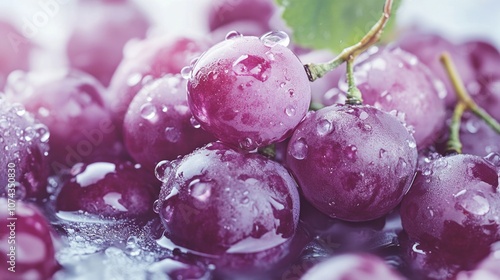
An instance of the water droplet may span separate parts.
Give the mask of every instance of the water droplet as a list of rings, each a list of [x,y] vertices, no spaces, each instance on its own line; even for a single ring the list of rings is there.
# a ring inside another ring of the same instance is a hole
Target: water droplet
[[[288,93],[290,96],[291,97],[293,97],[295,93],[296,92],[292,89],[290,89],[289,88]]]
[[[361,120],[366,120],[369,116],[367,112],[363,111],[361,111],[359,117]]]
[[[167,140],[168,141],[172,143],[175,143],[179,141],[181,137],[181,132],[177,129],[174,127],[166,127],[165,130],[165,137]]]
[[[282,88],[286,85],[286,82],[281,82],[280,85],[281,89]]]
[[[38,114],[43,117],[48,117],[50,115],[50,111],[46,108],[44,107],[40,107],[38,110]]]
[[[400,157],[397,164],[395,168],[395,172],[396,176],[400,177],[400,178],[406,174],[406,172],[405,172],[408,165],[406,161],[402,158]]]
[[[305,139],[303,138],[299,138],[298,140],[293,143],[290,150],[290,154],[295,158],[298,160],[302,160],[306,158],[307,156],[308,150],[308,146]]]
[[[138,256],[141,252],[142,251],[137,242],[138,242],[136,237],[134,236],[130,236],[127,240],[126,242],[125,253],[129,255],[130,256]]]
[[[37,124],[33,127],[39,137],[39,138],[42,143],[46,143],[48,142],[50,137],[50,133],[47,127],[43,124]]]
[[[140,114],[142,118],[148,120],[152,120],[156,115],[156,109],[154,105],[150,103],[146,103],[142,105],[140,109]]]
[[[172,162],[167,160],[163,160],[158,163],[155,168],[155,175],[158,180],[162,182],[167,182],[168,179],[170,174],[174,167],[173,166]]]
[[[269,59],[269,60],[274,61],[275,59],[275,55],[270,51],[268,51],[265,53],[266,55]]]
[[[232,63],[232,68],[234,73],[239,76],[251,76],[258,80],[263,82],[267,80],[269,76],[268,73],[270,70],[270,63],[263,58],[258,56],[252,55],[242,55]]]
[[[246,196],[242,198],[240,202],[242,204],[248,204],[249,202],[249,198]]]
[[[497,167],[500,167],[500,154],[498,153],[493,152],[484,157],[486,161],[487,161],[493,165]]]
[[[249,137],[247,137],[240,141],[239,144],[240,148],[241,148],[247,151],[251,151],[255,150],[258,146],[256,142],[255,144],[255,141]]]
[[[377,58],[374,60],[372,60],[371,65],[373,69],[377,69],[383,71],[387,68],[387,62],[382,58]]]
[[[34,139],[37,135],[37,133],[33,127],[27,127],[24,131],[24,139],[29,142],[30,141]]]
[[[321,136],[328,134],[333,131],[333,127],[332,123],[328,120],[327,119],[323,119],[318,122],[316,127],[317,133]]]
[[[191,117],[190,120],[191,125],[195,128],[197,129],[201,127],[200,123],[195,119],[197,118]]]
[[[478,132],[480,127],[480,124],[478,119],[476,118],[469,118],[465,123],[465,127],[468,132],[472,134],[474,134]]]
[[[210,198],[212,189],[214,182],[210,181],[202,181],[199,179],[193,179],[189,184],[190,195],[200,201],[205,202]]]
[[[387,151],[384,149],[380,149],[379,152],[379,158],[383,158],[385,155]]]
[[[417,242],[412,246],[412,251],[414,251],[416,253],[425,255],[426,254],[425,251],[424,251],[418,247],[421,245]]]
[[[368,131],[367,132],[372,130],[372,126],[369,125],[369,124],[365,124],[361,127],[364,131]]]
[[[181,73],[182,78],[186,79],[190,79],[191,77],[193,68],[190,66],[186,66],[182,68],[180,73]]]
[[[23,105],[19,103],[14,103],[12,106],[12,111],[13,109],[15,113],[19,116],[23,116],[26,112],[26,111]]]
[[[83,172],[84,170],[85,164],[80,162],[73,165],[70,171],[70,174],[73,176],[75,176]]]
[[[142,78],[142,74],[140,73],[134,73],[130,75],[127,80],[127,85],[131,87],[138,85],[141,82]]]
[[[409,147],[412,149],[416,148],[416,142],[413,140],[406,140]]]
[[[159,200],[155,200],[153,204],[153,211],[158,214],[160,210],[160,206],[161,204]]]
[[[290,116],[291,117],[295,115],[296,114],[296,110],[294,106],[290,105],[286,107],[285,110],[286,115]]]
[[[162,105],[162,107],[161,111],[164,113],[168,112],[168,106],[166,105]]]
[[[279,44],[280,45],[286,47],[290,44],[290,39],[287,33],[282,31],[271,31],[261,36],[260,39],[265,46],[269,47],[273,47]]]
[[[228,40],[238,38],[243,36],[240,32],[236,31],[232,30],[234,31],[230,31],[226,34],[225,39],[226,40]]]
[[[457,201],[457,207],[458,207],[472,214],[477,215],[484,215],[490,211],[490,205],[487,199],[482,192],[478,191],[469,191],[464,194],[456,197]]]
[[[348,158],[352,160],[356,160],[357,156],[357,147],[354,145],[348,145],[344,152],[347,157]]]

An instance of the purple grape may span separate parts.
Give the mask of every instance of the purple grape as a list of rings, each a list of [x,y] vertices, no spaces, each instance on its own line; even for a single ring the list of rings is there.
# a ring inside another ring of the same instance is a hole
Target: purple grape
[[[396,279],[401,280],[406,279],[391,268],[380,258],[374,255],[360,253],[356,254],[352,253],[350,254],[338,255],[316,265],[311,268],[300,280],[342,280],[346,279],[355,280],[371,279],[378,280],[391,280]]]
[[[0,90],[4,89],[8,74],[15,70],[27,70],[29,67],[29,55],[33,44],[30,42],[23,36],[10,24],[0,19],[0,38],[3,38],[0,41]]]
[[[388,112],[395,110],[402,116],[407,124],[413,127],[418,149],[422,149],[430,145],[436,139],[444,125],[445,115],[444,92],[436,86],[439,82],[432,77],[427,67],[418,61],[416,57],[400,49],[383,48],[383,50],[371,49],[368,57],[355,66],[355,74],[357,86],[363,95],[363,100],[365,104],[371,105]]]
[[[481,261],[478,266],[473,269],[469,271],[465,271],[459,272],[456,279],[459,280],[494,280],[499,279],[500,275],[500,270],[498,265],[499,263],[499,258],[498,249],[491,252],[489,256]]]
[[[393,116],[370,106],[331,105],[308,115],[295,131],[289,143],[287,157],[287,164],[294,174],[305,197],[314,207],[331,217],[349,221],[366,221],[381,217],[396,207],[409,188],[414,175],[417,161],[417,153],[415,140],[400,121]]]
[[[184,66],[188,65],[193,58],[200,54],[205,47],[203,43],[184,37],[174,38],[165,37],[150,38],[133,44],[128,47],[124,58],[118,67],[111,81],[109,88],[109,96],[108,101],[113,112],[116,125],[121,128],[126,113],[130,103],[142,87],[154,78],[158,78],[166,74],[178,74]]]
[[[165,279],[165,275],[168,279],[190,279],[207,280],[211,279],[209,270],[200,263],[200,261],[192,260],[193,258],[179,254],[176,254],[171,257],[165,258],[161,260],[150,265],[147,270],[148,279]]]
[[[255,22],[247,20],[239,20],[221,26],[211,32],[210,35],[211,41],[215,42],[219,42],[223,40],[230,34],[237,32],[246,36],[259,36],[269,31],[270,29],[264,26],[259,24],[255,24]]]
[[[49,170],[49,161],[48,157],[49,145],[49,133],[47,127],[34,119],[32,115],[26,112],[25,108],[20,103],[10,104],[0,96],[0,149],[3,153],[0,157],[0,165],[3,169],[0,173],[0,196],[6,196],[12,198],[22,199],[29,198],[41,198],[47,195],[46,187]],[[12,188],[12,184],[16,187]]]
[[[78,12],[74,27],[67,46],[67,53],[71,67],[89,73],[95,77],[102,83],[107,86],[116,68],[122,59],[125,43],[133,38],[144,38],[149,26],[148,20],[145,15],[141,13],[139,8],[130,1],[79,1],[78,6]]]
[[[299,199],[296,183],[284,167],[258,154],[246,154],[240,153],[219,142],[214,142],[183,158],[165,178],[157,205],[159,213],[166,230],[166,236],[177,245],[200,253],[216,256],[218,264],[237,266],[240,262],[255,263],[262,259],[271,259],[282,254],[282,246],[294,236],[297,227],[299,211]]]
[[[409,32],[398,40],[397,45],[402,49],[416,56],[420,62],[424,64],[430,69],[437,79],[443,82],[446,90],[445,104],[449,107],[453,107],[456,101],[456,95],[450,79],[444,67],[440,61],[440,57],[443,52],[448,52],[452,58],[463,81],[466,87],[470,88],[474,87],[475,78],[475,74],[467,57],[469,51],[465,51],[461,46],[452,43],[438,35],[430,34],[426,34],[418,32]]]
[[[215,140],[212,136],[200,128],[192,116],[187,104],[186,81],[178,76],[167,75],[145,86],[134,98],[126,114],[124,124],[124,139],[127,150],[134,159],[149,170],[153,170],[157,163],[164,159],[173,160],[179,156],[183,156],[191,152],[195,149]]]
[[[2,264],[0,272],[0,279],[18,280],[29,279],[49,279],[59,267],[55,258],[55,249],[51,235],[52,231],[48,222],[42,213],[32,204],[12,199],[0,198],[0,226],[2,229],[0,232],[0,239],[2,243],[0,247],[0,261]]]
[[[210,2],[208,14],[209,20],[209,29],[212,31],[220,27],[237,21],[244,20],[251,22],[255,25],[260,25],[264,29],[269,30],[269,22],[276,8],[275,3],[271,0],[255,0],[251,1],[239,0],[216,0]]]
[[[461,46],[469,55],[470,62],[474,70],[476,83],[474,83],[468,87],[469,92],[479,105],[496,119],[500,121],[500,65],[500,52],[493,46],[485,42],[469,42]]]
[[[205,130],[213,134],[222,141],[232,146],[250,150],[283,140],[291,134],[293,130],[307,112],[311,98],[309,82],[301,62],[286,46],[289,40],[286,34],[282,32],[273,32],[263,36],[260,40],[256,37],[238,36],[237,34],[214,46],[202,55],[193,68],[188,81],[188,102],[194,116]]]
[[[82,211],[104,217],[119,218],[130,218],[151,216],[153,208],[153,203],[157,194],[157,188],[147,181],[148,175],[146,171],[139,166],[128,162],[95,162],[87,164],[80,163],[72,167],[71,173],[71,177],[64,182],[61,190],[57,197],[56,204],[56,210],[59,211],[71,212]]]
[[[496,190],[499,186],[498,168],[494,166],[480,157],[471,155],[455,155],[435,160],[418,172],[412,187],[401,203],[401,217],[404,230],[408,233],[409,237],[436,254],[443,256],[445,263],[459,265],[463,268],[470,268],[489,254],[491,243],[500,240],[499,221],[499,195]]]
[[[62,75],[55,75],[47,78],[39,74],[28,74],[20,72],[14,72],[9,77],[9,82],[6,87],[7,99],[24,104],[27,110],[48,127],[51,135],[50,147],[51,151],[51,168],[54,173],[70,167],[78,162],[110,156],[119,155],[122,149],[118,139],[118,133],[112,122],[110,112],[105,106],[103,99],[105,90],[99,82],[89,75],[82,72],[73,71]]]

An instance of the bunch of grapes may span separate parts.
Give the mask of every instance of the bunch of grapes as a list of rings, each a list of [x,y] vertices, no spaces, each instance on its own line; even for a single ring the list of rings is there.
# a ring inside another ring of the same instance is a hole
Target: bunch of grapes
[[[129,0],[77,1],[77,9],[98,11],[95,20],[80,18],[93,24],[69,27],[64,57],[68,64],[55,71],[30,69],[26,56],[45,52],[34,44],[23,42],[22,57],[14,60],[8,52],[0,51],[0,164],[0,226],[1,279],[279,279],[286,280],[367,279],[499,279],[500,211],[500,126],[497,121],[500,117],[500,52],[488,43],[476,41],[456,45],[439,36],[410,31],[388,45],[376,44],[389,17],[392,1],[387,0],[382,17],[359,43],[337,55],[303,48],[294,44],[277,16],[281,12],[273,1],[217,0],[204,5],[206,37],[168,34],[146,36],[146,29],[153,29],[152,21]],[[9,22],[0,20],[0,35],[21,36]],[[0,42],[0,50],[10,48]]]

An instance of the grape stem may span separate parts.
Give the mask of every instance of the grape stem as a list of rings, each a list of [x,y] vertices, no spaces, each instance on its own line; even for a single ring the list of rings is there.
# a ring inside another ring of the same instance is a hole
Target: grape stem
[[[304,65],[305,70],[311,82],[323,76],[343,63],[350,60],[352,61],[357,56],[373,45],[379,40],[383,30],[390,16],[392,7],[393,0],[386,0],[384,6],[382,16],[359,42],[349,47],[345,48],[342,52],[329,62],[314,64],[316,63],[311,63]]]
[[[472,111],[476,115],[484,121],[495,131],[500,135],[500,123],[496,120],[479,106],[477,104],[471,97],[467,91],[460,77],[452,60],[450,55],[446,51],[440,57],[441,61],[444,66],[453,85],[458,99],[459,99],[459,103],[463,103],[465,107],[464,109]]]
[[[362,95],[360,91],[357,87],[355,81],[353,67],[354,69],[354,60],[351,56],[351,58],[347,60],[346,65],[347,63],[347,70],[346,77],[347,75],[348,88],[346,104],[351,105],[361,105],[362,103]]]
[[[450,128],[450,134],[447,143],[446,151],[450,154],[455,153],[462,154],[462,146],[459,135],[460,131],[461,121],[462,116],[467,107],[464,102],[459,101],[456,105],[453,113]]]

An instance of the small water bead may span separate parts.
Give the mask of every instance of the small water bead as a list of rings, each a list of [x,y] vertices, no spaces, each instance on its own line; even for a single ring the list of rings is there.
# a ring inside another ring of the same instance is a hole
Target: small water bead
[[[490,209],[490,205],[487,199],[482,192],[478,191],[468,191],[463,194],[456,197],[457,201],[456,206],[472,214],[477,215],[484,215],[488,213]]]
[[[476,118],[469,118],[465,123],[465,127],[468,132],[474,134],[478,132],[480,128],[480,120],[479,120]]]
[[[158,180],[162,182],[166,182],[167,181],[170,174],[174,167],[174,166],[173,162],[167,160],[163,160],[158,163],[155,168],[155,175]]]
[[[416,142],[415,141],[407,140],[407,143],[409,147],[413,149],[414,148],[416,148]]]
[[[127,82],[126,80],[128,86],[132,87],[137,85],[141,82],[142,78],[143,78],[141,73],[133,73],[128,77]]]
[[[137,237],[133,236],[131,236],[127,239],[126,243],[125,252],[130,256],[138,256],[141,252],[142,251],[138,244],[138,241]]]
[[[210,197],[211,196],[212,188],[214,184],[212,181],[201,181],[200,179],[196,179],[189,183],[189,186],[190,194],[198,200],[202,202],[206,202]]]
[[[18,116],[23,116],[26,112],[26,110],[23,105],[19,103],[16,103],[12,105],[12,111],[13,109]]]
[[[288,94],[291,96],[289,97],[293,97],[295,95],[295,91],[293,89],[289,89],[288,92]]]
[[[193,127],[197,129],[201,127],[201,125],[196,118],[195,119],[193,115],[190,119],[190,122]]]
[[[236,31],[232,30],[234,31],[230,31],[226,34],[225,39],[226,40],[228,40],[238,38],[243,36],[240,32]]]
[[[493,165],[500,168],[500,154],[493,152],[484,157],[486,161],[487,161]]]
[[[407,163],[403,158],[399,158],[398,162],[395,168],[395,172],[396,176],[400,177],[405,174],[406,174],[406,170],[408,165]]]
[[[161,202],[159,200],[155,200],[153,204],[153,211],[158,214],[160,212]]]
[[[240,148],[241,148],[247,151],[251,151],[255,150],[258,146],[256,142],[252,139],[248,137],[240,141],[239,144]]]
[[[24,131],[24,139],[29,142],[30,141],[34,139],[37,135],[37,133],[33,127],[27,127]]]
[[[321,119],[317,124],[316,129],[318,134],[322,136],[323,136],[330,133],[334,130],[334,128],[332,124],[329,120],[325,119]]]
[[[146,103],[142,105],[140,109],[140,114],[142,118],[148,120],[152,120],[156,115],[156,109],[154,105],[150,103]]]
[[[380,149],[379,152],[379,158],[383,158],[387,152],[385,149]]]
[[[287,106],[285,109],[286,116],[287,115],[291,117],[295,115],[296,114],[296,110],[295,107],[291,106]]]
[[[192,74],[192,70],[193,70],[192,66],[186,66],[182,68],[180,73],[181,73],[182,78],[186,79],[190,79]]]
[[[293,143],[291,148],[290,150],[290,154],[295,158],[298,160],[302,160],[306,158],[307,157],[308,149],[309,148],[304,138],[300,138],[295,142]]]
[[[275,59],[275,55],[270,51],[269,51],[265,53],[266,55],[269,59],[269,60],[274,61]]]
[[[290,39],[287,33],[282,31],[271,31],[261,36],[260,39],[263,43],[265,46],[272,47],[279,45],[286,47],[290,44]]]
[[[177,129],[174,127],[166,127],[165,130],[165,137],[169,142],[174,143],[178,142],[180,140],[181,136],[181,132]]]
[[[356,160],[357,156],[357,147],[354,145],[348,145],[344,152],[347,157],[348,158],[352,160]]]
[[[50,137],[50,133],[47,127],[43,124],[37,124],[32,128],[35,130],[39,137],[41,142],[43,143],[47,143],[48,142]]]

